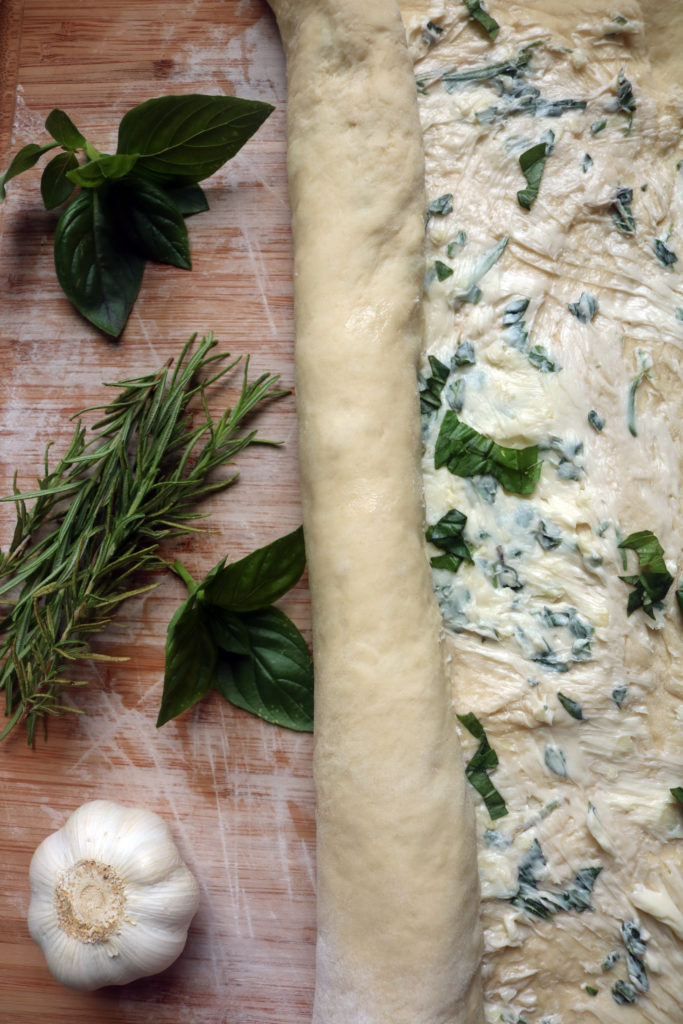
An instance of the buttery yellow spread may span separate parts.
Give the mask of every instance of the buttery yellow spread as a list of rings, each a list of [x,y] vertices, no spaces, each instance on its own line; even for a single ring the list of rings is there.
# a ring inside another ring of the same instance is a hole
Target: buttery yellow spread
[[[485,950],[483,970],[487,1021],[517,1024],[608,1022],[673,1024],[683,1019],[683,809],[670,790],[683,785],[683,683],[680,665],[683,622],[674,594],[680,584],[681,358],[683,342],[683,181],[681,134],[683,39],[681,5],[660,3],[651,26],[635,3],[490,3],[501,29],[493,42],[461,3],[402,4],[418,86],[426,159],[426,348],[422,370],[424,478],[428,525],[455,508],[467,517],[462,536],[472,560],[432,572],[446,632],[456,711],[477,716],[500,763],[488,773],[508,812],[493,820],[481,794],[475,793]],[[542,472],[531,494],[513,494],[487,472],[462,477],[435,465],[435,449],[444,418],[449,413],[503,447],[537,446]],[[621,539],[645,529],[657,536],[674,583],[649,616],[641,608],[626,614],[631,586],[618,577],[639,572],[636,554],[617,547]],[[543,143],[545,160],[537,193],[526,209],[516,195],[527,186],[519,157]],[[474,756],[479,741],[462,728],[465,756]],[[502,69],[475,78],[461,73],[495,65]],[[425,401],[440,369],[443,377],[434,402]],[[438,560],[444,549],[430,544],[429,554]]]

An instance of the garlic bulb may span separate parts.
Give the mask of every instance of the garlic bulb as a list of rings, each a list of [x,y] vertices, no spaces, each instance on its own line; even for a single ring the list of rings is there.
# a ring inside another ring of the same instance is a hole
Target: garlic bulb
[[[105,985],[122,984],[166,969],[184,949],[189,925],[199,905],[199,885],[182,860],[166,824],[158,815],[147,810],[128,808],[103,800],[86,803],[73,813],[61,829],[46,838],[34,853],[30,867],[31,896],[28,919],[31,935],[43,950],[50,971],[64,986],[89,991]]]

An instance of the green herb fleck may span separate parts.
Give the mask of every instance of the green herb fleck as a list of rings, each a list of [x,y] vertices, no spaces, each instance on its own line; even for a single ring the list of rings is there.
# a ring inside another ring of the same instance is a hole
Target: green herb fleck
[[[439,281],[443,281],[454,274],[453,269],[438,259],[434,263],[434,269],[436,273],[436,276]]]
[[[632,126],[633,116],[636,109],[636,103],[631,84],[625,76],[623,67],[619,72],[617,78],[617,95],[611,109],[622,112],[628,115],[628,122],[626,130],[627,135],[630,131]]]
[[[638,575],[620,576],[621,580],[634,588],[628,597],[627,612],[629,616],[636,610],[641,607],[650,618],[655,619],[654,611],[655,605],[664,600],[674,579],[667,570],[664,560],[664,550],[656,537],[651,530],[642,530],[630,535],[619,543],[619,549],[629,549],[636,552],[639,563]]]
[[[599,991],[597,987],[587,984],[583,987],[586,993],[591,996],[597,996]]]
[[[500,26],[488,13],[483,7],[480,0],[462,0],[469,13],[470,18],[478,22],[492,41],[496,39]]]
[[[471,341],[467,340],[459,344],[453,357],[453,367],[459,367],[469,365],[474,365],[476,361],[473,346]]]
[[[562,749],[555,744],[551,743],[546,745],[544,753],[544,760],[547,767],[560,778],[568,778],[566,757]]]
[[[585,153],[583,158],[582,165],[582,169],[585,174],[592,167],[593,163],[592,157],[587,153]]]
[[[432,216],[445,216],[451,213],[453,209],[453,194],[448,193],[440,196],[429,203],[427,210],[427,219]]]
[[[452,259],[456,256],[461,248],[463,248],[467,241],[467,236],[464,230],[459,230],[454,240],[448,243],[446,251],[448,258]]]
[[[616,192],[610,208],[614,224],[619,232],[626,235],[632,235],[635,233],[636,225],[634,216],[631,209],[631,204],[633,200],[633,188],[626,186],[618,188]]]
[[[657,259],[662,266],[667,267],[672,266],[678,259],[677,255],[660,239],[655,239],[653,243],[653,250]]]
[[[616,1003],[622,1005],[635,1003],[637,999],[637,995],[636,991],[632,985],[625,981],[619,979],[612,988],[612,994]]]
[[[651,363],[648,355],[639,350],[638,355],[638,361],[641,369],[631,383],[627,397],[627,423],[629,431],[635,438],[637,436],[636,417],[636,393],[641,384],[644,379],[650,380]]]
[[[590,131],[593,136],[598,134],[605,129],[607,123],[605,119],[602,119],[591,124]]]
[[[562,369],[562,365],[558,362],[554,360],[544,346],[540,345],[535,345],[528,348],[526,352],[527,357],[530,363],[541,372],[548,373],[558,372]]]
[[[591,409],[588,414],[587,418],[589,423],[597,432],[601,432],[604,426],[605,422],[604,418],[598,414],[596,410]]]
[[[448,410],[444,416],[435,447],[435,468],[447,467],[454,475],[465,477],[486,475],[493,476],[509,493],[522,494],[532,493],[540,477],[542,465],[538,457],[538,446],[534,445],[520,449],[504,447],[462,422],[453,410]]]
[[[429,46],[430,46],[436,43],[443,32],[443,28],[430,20],[426,24],[423,28],[422,35],[423,41]]]
[[[492,820],[496,820],[507,815],[508,811],[504,799],[494,786],[489,777],[489,772],[497,767],[499,763],[495,750],[490,746],[485,730],[473,712],[462,715],[458,714],[458,718],[461,723],[479,742],[477,750],[466,766],[466,775],[470,783],[481,795]]]
[[[670,792],[674,798],[678,803],[683,804],[683,786],[678,786],[670,789]]]
[[[607,956],[602,963],[602,969],[605,971],[610,971],[621,958],[621,954],[619,950],[612,950]]]
[[[593,909],[590,900],[591,894],[598,876],[602,870],[601,866],[593,866],[580,869],[568,887],[563,890],[540,889],[537,884],[546,864],[538,839],[534,839],[532,845],[522,859],[518,871],[518,891],[509,901],[534,916],[544,919],[549,919],[557,913],[564,911],[574,911],[581,913]]]
[[[562,541],[562,535],[560,527],[550,521],[540,518],[536,528],[533,533],[541,547],[545,550],[551,550],[559,547]]]
[[[580,721],[585,719],[584,718],[581,705],[577,702],[558,691],[557,695],[558,699],[569,715],[575,719]]]
[[[614,702],[620,710],[621,709],[626,699],[627,693],[627,685],[623,684],[614,688],[611,695]]]
[[[440,518],[436,524],[429,526],[426,532],[426,539],[446,553],[431,558],[430,563],[433,568],[445,569],[456,573],[463,561],[473,562],[470,549],[464,538],[464,530],[468,517],[457,509],[453,507]]]
[[[598,300],[589,292],[584,291],[577,302],[569,303],[568,306],[569,311],[582,323],[586,324],[593,320],[599,308]]]
[[[517,191],[517,198],[520,205],[528,211],[537,196],[547,157],[552,147],[552,143],[542,141],[522,153],[519,158],[520,167],[527,182],[527,188]]]

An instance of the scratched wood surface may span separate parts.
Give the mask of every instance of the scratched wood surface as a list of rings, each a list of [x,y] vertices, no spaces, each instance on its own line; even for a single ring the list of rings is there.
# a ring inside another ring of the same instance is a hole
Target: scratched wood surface
[[[29,750],[19,729],[0,748],[0,922],[0,1022],[159,1022],[195,1024],[300,1024],[309,1020],[313,981],[314,917],[314,806],[310,770],[312,737],[270,727],[213,696],[158,731],[154,726],[161,694],[165,629],[184,592],[180,581],[169,578],[153,593],[130,602],[98,644],[99,650],[131,657],[125,664],[89,672],[89,685],[74,698],[85,714],[51,720],[48,738]],[[276,111],[240,154],[206,183],[211,210],[188,221],[194,268],[191,273],[148,265],[139,299],[120,342],[108,342],[74,312],[57,285],[51,257],[56,215],[41,208],[38,169],[12,181],[0,214],[0,489],[9,494],[15,468],[22,488],[33,486],[47,440],[63,448],[71,434],[70,415],[106,397],[102,383],[150,372],[177,354],[192,332],[214,332],[227,352],[250,355],[252,372],[275,371],[291,387],[293,336],[290,241],[285,169],[285,73],[275,24],[263,0],[42,0],[0,0],[0,168],[22,144],[44,140],[43,120],[55,105],[63,108],[100,150],[113,151],[118,122],[127,109],[154,95],[195,92],[236,94],[275,103]],[[27,930],[29,860],[36,845],[82,803],[97,797],[148,807],[164,816],[201,887],[201,904],[181,960],[156,978],[88,994],[70,992],[54,982]],[[185,540],[172,551],[198,576],[224,556],[237,557],[299,525],[294,397],[270,406],[256,421],[263,436],[284,441],[282,448],[248,451],[239,459],[240,482],[209,505],[211,533]],[[310,640],[306,580],[282,604]],[[13,524],[12,507],[0,504],[0,544],[7,545]],[[215,399],[216,413],[230,396]]]

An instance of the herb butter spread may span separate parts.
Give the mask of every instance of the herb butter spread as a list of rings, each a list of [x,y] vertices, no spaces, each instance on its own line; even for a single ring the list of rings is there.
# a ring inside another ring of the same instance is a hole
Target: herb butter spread
[[[652,25],[631,0],[616,7],[598,0],[540,3],[492,3],[482,21],[471,3],[401,4],[415,71],[426,158],[426,344],[420,378],[427,545],[447,643],[469,781],[474,785],[485,950],[483,969],[487,1021],[534,1024],[632,1021],[670,1024],[683,1019],[683,807],[673,792],[683,779],[683,619],[674,594],[680,585],[681,363],[683,352],[683,150],[681,144],[683,9],[661,2]]]

